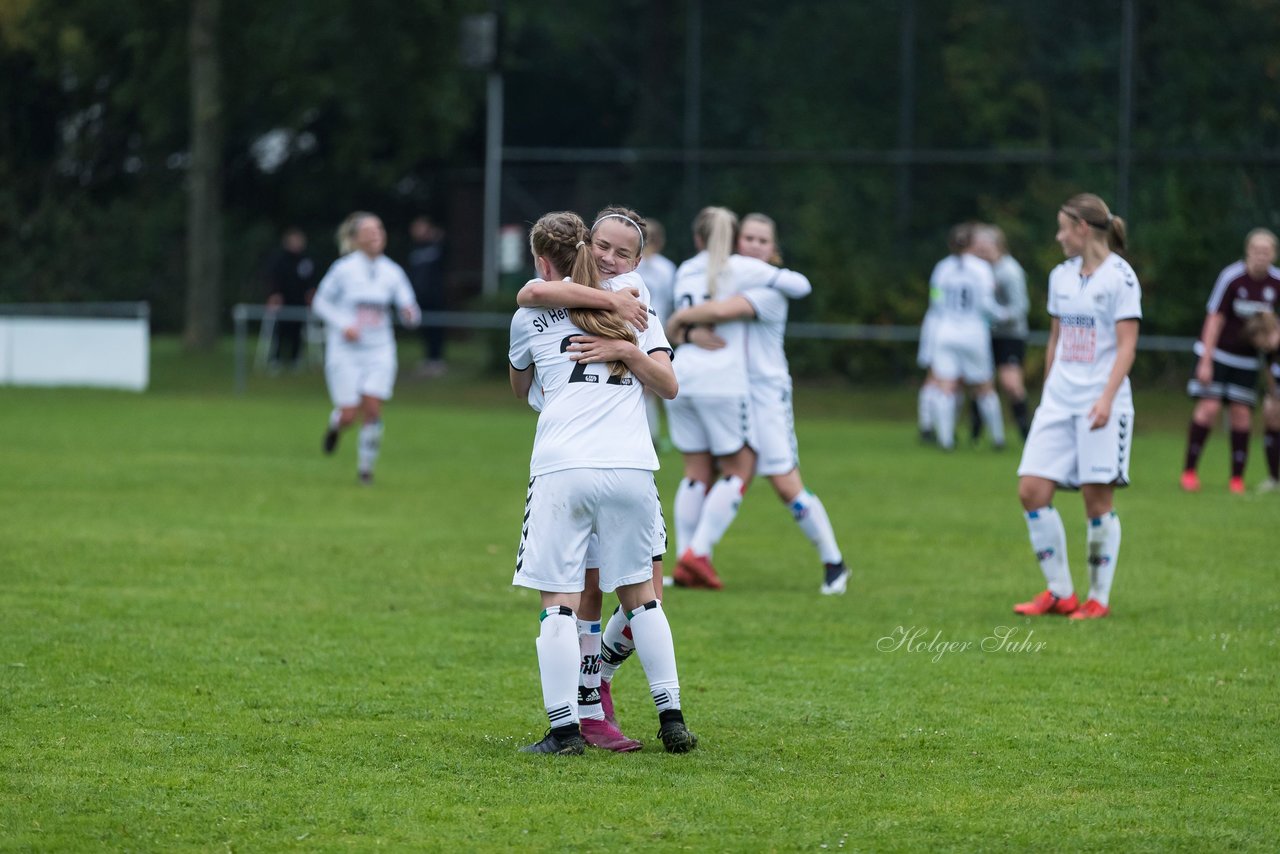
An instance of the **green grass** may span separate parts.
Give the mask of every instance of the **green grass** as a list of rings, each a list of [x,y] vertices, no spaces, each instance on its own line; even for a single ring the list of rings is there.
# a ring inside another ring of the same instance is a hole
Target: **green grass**
[[[1274,850],[1280,761],[1276,666],[1280,608],[1273,555],[1278,496],[1228,496],[1222,436],[1210,440],[1201,496],[1175,489],[1188,405],[1181,397],[1140,393],[1132,488],[1118,497],[1124,535],[1111,619],[1083,625],[1013,617],[1009,606],[1042,588],[1016,500],[1016,455],[964,450],[946,458],[915,444],[910,390],[800,389],[799,432],[807,484],[824,499],[856,576],[847,597],[819,597],[820,568],[810,546],[764,484],[756,484],[717,556],[726,591],[671,591],[666,604],[676,638],[687,717],[702,745],[687,757],[654,751],[656,722],[637,661],[622,669],[615,688],[623,728],[649,742],[642,753],[549,760],[515,753],[544,730],[535,658],[536,596],[509,586],[535,417],[468,362],[433,384],[403,378],[389,413],[377,486],[356,486],[351,436],[333,460],[317,449],[328,403],[319,374],[253,379],[247,396],[234,398],[226,353],[195,359],[160,340],[149,394],[0,388],[0,850],[614,850],[644,846],[665,850]],[[879,640],[912,630],[971,648],[945,653],[878,649]],[[1060,496],[1077,583],[1084,577],[1080,499]],[[980,648],[1003,626],[1032,643],[1019,651]],[[659,482],[668,498],[679,475],[679,459],[667,455]]]

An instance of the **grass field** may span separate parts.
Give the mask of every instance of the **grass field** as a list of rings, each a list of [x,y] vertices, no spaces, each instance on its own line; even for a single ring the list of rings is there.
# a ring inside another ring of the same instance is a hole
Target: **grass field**
[[[536,596],[510,586],[535,416],[467,365],[429,385],[404,376],[391,406],[377,486],[356,486],[352,436],[333,460],[318,453],[327,401],[319,375],[254,379],[246,397],[233,397],[226,357],[190,358],[158,341],[150,393],[0,389],[0,849],[55,851],[494,850],[1020,850],[1275,850],[1280,779],[1280,608],[1273,547],[1280,496],[1227,495],[1223,436],[1210,440],[1200,496],[1175,489],[1188,406],[1181,397],[1139,393],[1132,487],[1118,499],[1124,534],[1111,619],[1084,624],[1013,617],[1009,605],[1042,589],[1016,499],[1016,454],[967,449],[946,457],[915,444],[911,390],[800,389],[796,397],[806,483],[825,500],[855,577],[846,597],[819,597],[820,567],[808,543],[763,484],[755,485],[717,557],[726,591],[670,591],[666,605],[677,643],[686,716],[702,744],[686,757],[655,750],[656,717],[636,661],[614,683],[622,728],[648,742],[640,754],[551,759],[515,753],[545,730],[535,666]],[[1061,495],[1077,585],[1084,576],[1081,503]],[[678,457],[666,455],[659,482],[668,498],[680,474]],[[1250,482],[1263,476],[1257,448]]]

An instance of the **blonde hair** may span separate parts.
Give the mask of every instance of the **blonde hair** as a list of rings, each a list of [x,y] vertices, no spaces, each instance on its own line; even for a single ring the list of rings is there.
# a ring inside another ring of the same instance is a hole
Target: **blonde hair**
[[[1280,321],[1272,311],[1257,312],[1245,321],[1242,329],[1244,337],[1255,349],[1265,352],[1273,352],[1276,348],[1269,346],[1270,340],[1280,329]]]
[[[770,231],[774,245],[774,252],[767,261],[775,266],[781,266],[783,261],[778,240],[776,222],[770,217],[760,212],[751,212],[742,217],[739,231],[749,223],[759,223],[768,227]]]
[[[558,274],[568,274],[575,283],[600,290],[600,271],[590,248],[591,237],[585,222],[575,213],[562,211],[545,214],[534,225],[530,233],[530,248],[534,255],[546,259]],[[573,323],[588,334],[604,338],[629,341],[634,344],[638,339],[632,327],[615,312],[594,309],[570,308],[568,312]],[[608,364],[610,376],[622,376],[627,370],[625,363],[611,360]]]
[[[725,266],[730,255],[735,250],[739,225],[737,215],[727,208],[710,206],[702,209],[694,220],[694,234],[709,255],[706,275],[709,298],[715,300],[717,293],[719,276]]]
[[[1105,233],[1109,249],[1122,255],[1126,247],[1127,229],[1125,222],[1121,217],[1113,215],[1104,201],[1096,194],[1084,193],[1072,197],[1061,207],[1061,211],[1072,219],[1085,223],[1093,229]]]
[[[345,256],[356,250],[355,240],[360,224],[365,219],[376,215],[365,211],[357,211],[348,215],[341,223],[336,231],[335,236],[340,255]]]

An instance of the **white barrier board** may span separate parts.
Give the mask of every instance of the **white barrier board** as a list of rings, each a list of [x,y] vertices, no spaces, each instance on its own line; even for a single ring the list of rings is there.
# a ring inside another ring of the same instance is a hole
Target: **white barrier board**
[[[32,386],[89,386],[144,391],[149,383],[149,320],[145,318],[88,318],[0,317],[0,384]]]

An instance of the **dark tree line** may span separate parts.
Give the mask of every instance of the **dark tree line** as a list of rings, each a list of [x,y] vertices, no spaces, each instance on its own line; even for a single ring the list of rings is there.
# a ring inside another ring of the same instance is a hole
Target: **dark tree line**
[[[551,6],[526,0],[505,0],[503,60],[506,87],[503,221],[529,221],[546,209],[624,202],[667,221],[674,255],[690,250],[686,224],[703,202],[768,212],[779,221],[787,258],[810,274],[819,287],[802,310],[810,318],[913,323],[924,309],[926,272],[942,253],[946,227],[968,217],[999,222],[1039,287],[1059,254],[1052,242],[1053,211],[1065,196],[1088,189],[1114,201],[1127,189],[1133,260],[1146,285],[1149,331],[1194,334],[1213,274],[1237,254],[1246,229],[1280,222],[1280,0],[1233,0],[1203,5],[1135,0],[1128,180],[1122,175],[1124,0],[897,0],[790,4],[689,0]],[[484,77],[457,62],[460,17],[491,8],[485,0],[283,4],[220,0],[217,11],[221,138],[214,143],[221,207],[222,248],[216,259],[199,256],[187,230],[203,154],[193,140],[193,11],[212,0],[28,0],[0,6],[0,300],[149,299],[161,327],[175,329],[212,313],[220,324],[228,302],[254,296],[255,266],[284,223],[302,223],[324,255],[333,224],[357,206],[381,211],[393,229],[419,210],[445,217],[455,243],[453,279],[462,295],[477,290]],[[202,307],[183,298],[196,269],[220,265],[223,290]],[[629,150],[625,157],[550,157],[554,148]],[[814,367],[844,369],[855,351],[830,346]]]

